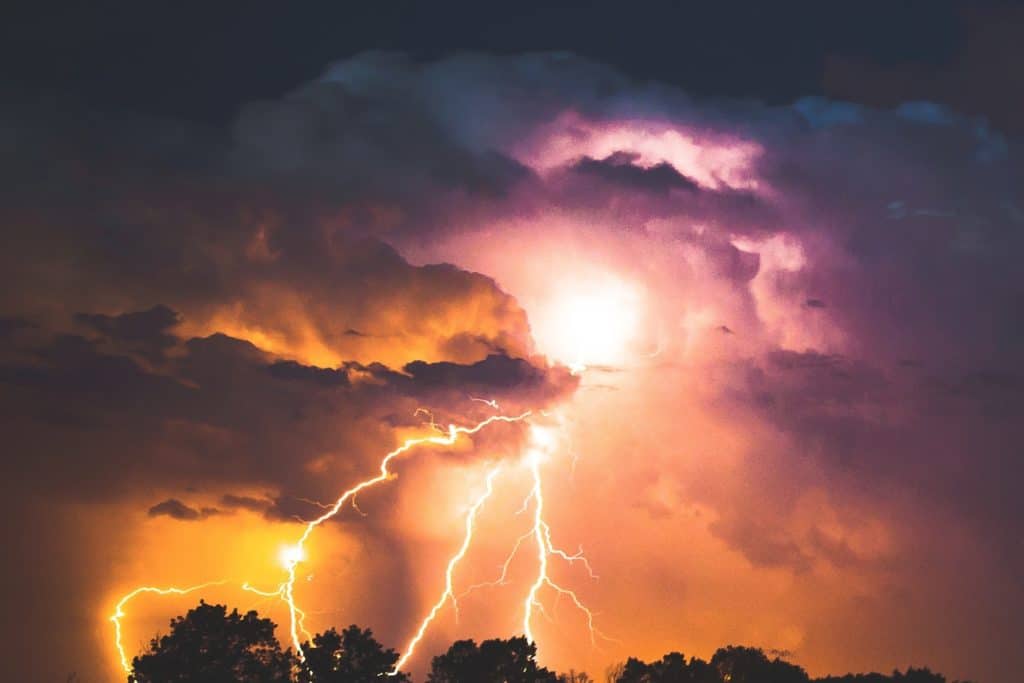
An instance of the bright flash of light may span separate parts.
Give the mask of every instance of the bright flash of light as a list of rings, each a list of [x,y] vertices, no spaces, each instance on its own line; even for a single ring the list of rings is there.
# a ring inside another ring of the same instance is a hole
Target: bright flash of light
[[[460,435],[473,435],[496,421],[510,423],[523,421],[531,415],[531,411],[527,411],[517,416],[493,415],[471,427],[450,425],[446,433],[407,439],[399,446],[384,456],[379,467],[379,474],[361,482],[342,493],[333,505],[322,515],[307,523],[302,535],[292,547],[297,554],[286,564],[287,578],[282,587],[281,595],[289,610],[290,632],[292,642],[300,659],[304,660],[305,655],[298,636],[302,620],[301,611],[297,608],[294,595],[294,586],[296,579],[296,569],[301,560],[306,542],[317,527],[337,515],[344,505],[361,491],[382,482],[389,480],[395,476],[389,469],[391,461],[408,451],[418,446],[425,445],[449,446],[454,444]]]
[[[483,504],[492,494],[494,489],[493,483],[500,470],[500,466],[493,469],[487,474],[485,491],[471,506],[466,515],[463,541],[455,555],[450,558],[445,573],[445,589],[422,622],[400,658],[397,662],[391,674],[397,674],[408,660],[413,656],[416,647],[425,635],[427,629],[447,602],[451,601],[457,619],[459,613],[458,600],[454,592],[454,573],[458,565],[465,556],[472,542],[476,517]]]
[[[550,357],[566,364],[576,373],[591,365],[613,365],[628,361],[631,343],[637,338],[643,299],[640,289],[635,285],[609,273],[588,277],[577,278],[556,286],[554,297],[531,316],[531,325],[539,348]]]
[[[300,546],[289,546],[282,547],[279,553],[279,559],[283,567],[287,568],[306,559],[304,549]]]
[[[108,618],[114,623],[115,637],[115,645],[118,652],[121,665],[126,673],[131,673],[131,668],[122,641],[122,628],[121,621],[126,615],[124,609],[129,602],[139,595],[146,593],[164,596],[169,595],[185,595],[206,588],[217,585],[223,585],[226,581],[215,581],[184,588],[173,587],[163,588],[148,586],[141,586],[122,596],[116,605],[114,613]]]

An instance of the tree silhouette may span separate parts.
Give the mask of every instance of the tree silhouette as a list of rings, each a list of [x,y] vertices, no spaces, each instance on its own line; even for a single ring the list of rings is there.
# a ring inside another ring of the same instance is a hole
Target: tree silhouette
[[[275,624],[268,619],[260,618],[254,610],[242,615],[235,609],[228,615],[225,605],[211,605],[201,601],[184,616],[171,619],[170,634],[153,638],[147,651],[133,659],[132,673],[128,679],[130,683],[181,683],[189,681],[208,683],[232,683],[239,681],[258,683],[288,683],[294,661],[290,651],[283,651],[274,635]]]
[[[711,666],[717,670],[723,680],[732,683],[809,683],[809,677],[803,669],[778,658],[769,659],[761,649],[745,647],[727,646],[716,651],[710,662]]]
[[[615,673],[614,683],[719,683],[722,679],[717,670],[704,660],[693,658],[688,662],[682,653],[674,652],[664,655],[660,661],[647,663],[635,658],[628,659]]]
[[[558,683],[558,677],[547,669],[536,664],[536,646],[521,635],[507,640],[497,639],[483,641],[479,646],[472,640],[457,640],[445,654],[433,658],[431,670],[427,679],[428,683],[533,683]]]
[[[878,673],[856,674],[846,674],[842,676],[827,676],[815,679],[815,683],[946,683],[946,679],[943,675],[931,671],[927,667],[921,668],[909,667],[905,672],[895,671],[889,676]],[[956,681],[953,683],[971,683],[965,679],[964,681]]]
[[[378,683],[382,680],[398,683],[410,683],[408,675],[400,672],[386,679],[380,678],[393,670],[400,656],[392,649],[386,649],[374,638],[371,629],[361,629],[354,624],[339,633],[333,628],[315,636],[312,641],[304,644],[305,661],[299,665],[298,682],[303,683]]]
[[[146,651],[134,658],[129,683],[401,683],[412,683],[408,673],[391,674],[400,656],[380,644],[369,630],[352,625],[340,632],[332,628],[303,643],[305,661],[299,661],[290,650],[283,650],[274,635],[275,624],[252,611],[244,613],[200,601],[198,606],[170,621],[170,634],[153,638]],[[709,662],[673,651],[650,663],[632,657],[607,669],[606,683],[946,683],[945,677],[926,668],[908,668],[905,672],[854,674],[810,679],[803,668],[776,657],[771,659],[759,648],[728,646],[717,650]],[[536,646],[523,636],[483,641],[479,646],[472,640],[455,641],[444,654],[434,657],[426,683],[594,683],[587,673],[572,671],[559,676],[536,663]]]
[[[918,669],[910,668],[903,674],[898,671],[894,671],[892,679],[895,683],[946,683],[945,677],[937,673],[933,673],[926,667]]]

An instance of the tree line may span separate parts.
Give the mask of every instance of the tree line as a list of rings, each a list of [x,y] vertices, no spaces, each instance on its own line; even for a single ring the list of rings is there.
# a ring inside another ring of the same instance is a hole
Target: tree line
[[[290,649],[283,649],[275,636],[276,624],[252,611],[242,614],[225,606],[200,602],[198,606],[171,620],[169,633],[154,637],[144,652],[134,657],[128,683],[381,683],[412,683],[407,672],[393,672],[400,655],[378,643],[371,630],[352,625],[340,632],[332,628],[315,636],[302,646],[305,657],[301,660]],[[811,679],[802,667],[766,654],[759,648],[729,646],[719,649],[708,661],[674,652],[650,663],[632,657],[604,672],[603,683],[946,683],[945,677],[926,668],[908,668],[905,672],[857,674]],[[595,679],[583,672],[557,673],[537,664],[535,644],[521,636],[483,641],[459,640],[432,660],[426,683],[596,683]]]

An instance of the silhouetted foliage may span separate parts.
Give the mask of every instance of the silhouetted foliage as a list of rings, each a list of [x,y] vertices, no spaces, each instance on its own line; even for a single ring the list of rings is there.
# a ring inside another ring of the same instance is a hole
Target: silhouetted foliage
[[[207,683],[232,683],[239,681],[258,683],[284,683],[289,682],[294,661],[290,651],[283,651],[274,635],[275,626],[272,621],[258,617],[254,610],[242,615],[235,609],[229,615],[224,605],[212,605],[202,602],[184,616],[170,620],[170,634],[153,638],[147,651],[133,659],[133,673],[128,680],[135,683],[181,683],[191,681]]]
[[[673,652],[663,656],[659,662],[647,663],[635,658],[628,659],[615,673],[615,683],[720,683],[721,678],[717,670],[704,660],[693,658],[688,662],[682,653]]]
[[[312,643],[306,642],[303,646],[305,661],[300,664],[298,679],[301,683],[378,683],[382,680],[398,683],[408,683],[410,679],[407,674],[400,672],[386,679],[380,678],[392,671],[400,656],[392,649],[386,649],[374,638],[371,629],[361,629],[354,624],[339,633],[333,628],[313,637]]]
[[[946,683],[946,678],[929,670],[909,668],[903,673],[895,670],[891,676],[877,673],[831,676],[811,680],[802,668],[776,657],[771,659],[759,648],[728,646],[717,651],[709,662],[693,657],[688,663],[682,654],[675,652],[667,654],[659,662],[647,663],[634,658],[610,668],[607,675],[608,683]]]
[[[890,675],[885,675],[877,673],[857,674],[848,674],[841,676],[828,676],[816,679],[814,683],[946,683],[946,679],[943,675],[930,671],[927,667],[921,668],[910,667],[905,672],[895,671]],[[968,681],[956,681],[953,683],[971,683]]]
[[[712,668],[716,669],[723,680],[729,683],[808,683],[809,677],[802,668],[777,658],[769,659],[762,650],[756,648],[729,646],[717,650],[710,662]]]
[[[290,650],[282,650],[274,634],[276,624],[252,611],[243,614],[201,601],[197,607],[170,621],[170,634],[154,638],[145,652],[134,658],[129,683],[376,683],[410,683],[411,679],[404,671],[390,676],[400,656],[377,641],[370,630],[353,625],[339,632],[332,628],[303,643],[305,661],[299,661]],[[925,668],[908,668],[905,672],[852,674],[811,679],[802,668],[756,648],[729,646],[717,650],[709,662],[673,651],[650,664],[634,657],[609,668],[604,676],[607,683],[946,683],[946,678]],[[472,640],[455,641],[444,654],[434,657],[426,683],[595,683],[586,673],[574,671],[558,675],[536,663],[536,645],[521,637],[485,640],[479,646]]]
[[[445,654],[433,658],[431,670],[428,677],[428,683],[535,683],[558,683],[558,677],[547,669],[536,664],[536,646],[521,635],[507,640],[497,639],[483,641],[479,646],[472,640],[457,640]]]

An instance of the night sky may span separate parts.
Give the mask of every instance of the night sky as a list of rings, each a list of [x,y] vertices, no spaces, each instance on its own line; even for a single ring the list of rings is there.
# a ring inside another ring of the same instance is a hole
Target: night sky
[[[816,676],[927,664],[953,678],[999,683],[1024,668],[1024,502],[1019,490],[1024,448],[1024,123],[1024,8],[1010,3],[933,1],[890,3],[319,3],[27,3],[7,12],[0,28],[0,217],[0,408],[5,601],[0,635],[11,680],[123,680],[110,614],[133,587],[214,585],[201,597],[272,616],[287,646],[290,613],[281,600],[244,591],[243,583],[276,591],[290,562],[310,629],[361,623],[401,652],[444,589],[445,569],[492,472],[495,480],[455,579],[460,589],[494,580],[542,503],[552,583],[575,590],[583,610],[545,583],[537,600],[552,614],[525,616],[523,601],[538,573],[535,547],[511,556],[504,583],[484,586],[441,610],[406,667],[418,677],[451,640],[533,632],[546,665],[600,673],[631,654],[651,660],[672,649],[704,657],[730,642],[781,652]],[[135,598],[121,621],[129,658],[201,595]],[[395,459],[393,472],[316,528],[298,559],[290,555],[303,528],[407,441],[430,437]],[[449,424],[468,429],[498,415],[508,417],[447,443]],[[596,615],[595,648],[584,608]]]

